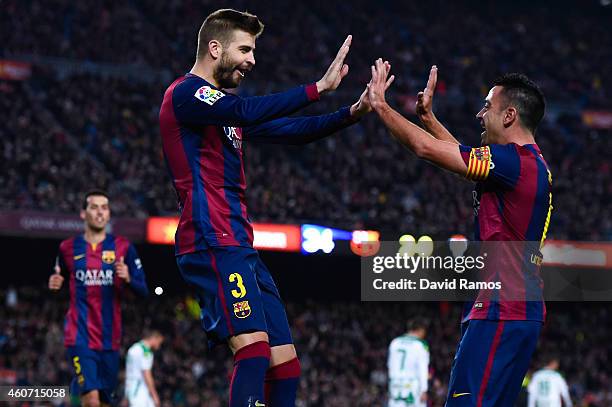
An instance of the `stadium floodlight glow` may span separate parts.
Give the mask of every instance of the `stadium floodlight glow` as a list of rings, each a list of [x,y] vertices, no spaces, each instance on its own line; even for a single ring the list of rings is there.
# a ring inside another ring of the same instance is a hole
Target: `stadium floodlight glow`
[[[315,253],[320,250],[327,254],[331,253],[335,247],[334,237],[334,233],[332,229],[317,225],[307,224],[303,224],[301,228],[302,240],[302,252],[310,254]]]
[[[466,251],[468,247],[468,239],[464,235],[458,234],[454,234],[449,239],[449,247],[452,254],[454,258],[462,256]]]
[[[253,223],[254,235],[254,247],[259,250],[270,250],[292,252],[300,252],[301,232],[299,226],[295,225],[263,224],[261,223]]]
[[[299,226],[295,225],[253,223],[254,239],[254,247],[259,250],[268,250],[277,251],[296,252],[300,251],[301,234]],[[179,221],[179,217],[149,217],[147,220],[147,242],[155,244],[174,244],[175,240],[175,235]]]
[[[411,256],[418,255],[424,257],[430,256],[433,253],[434,247],[433,241],[431,237],[427,235],[423,235],[417,239],[412,235],[408,234],[404,234],[399,239],[400,247],[397,253],[404,254]]]
[[[371,230],[356,230],[352,232],[352,236],[350,244],[351,251],[355,254],[359,256],[371,256],[375,254],[379,251],[380,247],[380,232]]]

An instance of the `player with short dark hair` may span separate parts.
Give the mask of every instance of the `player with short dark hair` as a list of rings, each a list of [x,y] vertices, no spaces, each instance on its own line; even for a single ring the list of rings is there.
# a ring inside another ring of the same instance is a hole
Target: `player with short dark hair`
[[[255,15],[231,10],[220,10],[207,17],[200,30],[196,61],[190,72],[174,81],[165,92],[160,112],[160,127],[165,158],[178,198],[181,215],[176,237],[177,264],[184,279],[197,290],[202,310],[202,323],[211,344],[227,342],[234,355],[234,369],[230,385],[230,406],[294,406],[300,369],[283,304],[272,277],[253,246],[253,229],[247,212],[246,191],[243,157],[243,140],[270,143],[302,144],[320,139],[349,126],[371,110],[366,90],[355,104],[326,115],[307,117],[286,117],[320,99],[321,95],[336,89],[349,69],[344,62],[352,39],[348,36],[326,73],[319,81],[280,93],[256,97],[242,97],[226,92],[224,88],[236,88],[255,65],[255,42],[263,27]]]
[[[389,346],[387,363],[389,387],[389,399],[387,407],[426,407],[428,398],[427,394],[428,388],[430,355],[429,346],[425,340],[427,332],[427,321],[419,316],[408,321],[406,333],[393,339]]]
[[[484,101],[484,106],[476,116],[484,128],[481,138],[482,146],[474,148],[462,145],[432,114],[431,105],[437,79],[437,67],[432,67],[427,87],[417,97],[417,113],[427,131],[407,120],[385,102],[385,85],[387,74],[383,62],[379,58],[372,67],[372,79],[368,87],[371,104],[391,134],[419,157],[476,182],[474,194],[475,239],[484,242],[504,242],[505,255],[489,256],[486,266],[489,275],[500,281],[503,289],[490,295],[482,289],[474,302],[467,304],[462,323],[462,337],[453,363],[446,406],[511,407],[519,392],[537,342],[545,315],[540,270],[541,249],[548,229],[552,208],[552,180],[550,172],[534,137],[545,108],[544,98],[538,87],[523,75],[509,74],[497,80]]]
[[[94,196],[106,198],[107,201],[110,201],[110,198],[106,191],[98,189],[94,189],[88,191],[84,194],[81,206],[82,211],[83,210],[87,210],[88,206],[89,204],[90,206],[90,197]]]
[[[145,330],[141,340],[133,344],[128,350],[126,358],[125,393],[127,399],[130,407],[160,407],[160,399],[156,389],[152,371],[154,352],[159,350],[164,341],[164,335],[159,329],[151,328]]]
[[[112,404],[119,368],[119,351],[122,333],[121,306],[123,292],[126,286],[130,288],[139,295],[146,296],[148,291],[142,266],[134,247],[126,238],[106,233],[106,227],[110,219],[110,210],[108,194],[99,190],[86,192],[80,216],[84,223],[84,234],[65,240],[61,243],[53,274],[49,279],[49,290],[56,291],[62,288],[64,278],[61,271],[67,271],[69,278],[69,289],[70,301],[64,327],[64,342],[71,364],[74,368],[75,377],[72,384],[72,392],[80,394],[83,407],[95,407]]]

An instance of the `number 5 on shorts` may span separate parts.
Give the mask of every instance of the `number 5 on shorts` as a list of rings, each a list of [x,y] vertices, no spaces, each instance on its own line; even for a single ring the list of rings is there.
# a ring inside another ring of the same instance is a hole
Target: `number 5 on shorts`
[[[233,282],[236,281],[236,284],[239,290],[240,291],[233,289],[232,288],[231,293],[234,298],[243,298],[246,294],[246,289],[243,283],[243,279],[239,273],[233,273],[229,275],[229,282]]]
[[[79,375],[81,372],[81,366],[79,360],[79,356],[75,356],[74,358],[73,356],[73,363],[75,370],[76,375]]]

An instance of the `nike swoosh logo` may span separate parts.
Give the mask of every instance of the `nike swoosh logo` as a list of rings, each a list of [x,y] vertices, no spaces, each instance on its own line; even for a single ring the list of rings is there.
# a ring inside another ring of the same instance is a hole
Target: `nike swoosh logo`
[[[82,254],[80,255],[74,256],[74,260],[78,260],[86,256],[84,255],[86,254]]]
[[[452,397],[455,398],[467,395],[468,395],[472,394],[468,392],[469,393],[455,393],[457,392],[453,393]]]
[[[255,401],[255,407],[265,407],[265,404],[258,402],[260,401]]]

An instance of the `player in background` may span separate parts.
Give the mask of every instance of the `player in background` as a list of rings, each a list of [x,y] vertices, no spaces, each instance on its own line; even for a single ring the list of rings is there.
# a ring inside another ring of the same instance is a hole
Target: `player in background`
[[[196,61],[190,72],[174,81],[165,92],[160,111],[160,130],[166,163],[177,194],[181,215],[176,237],[177,264],[183,277],[198,293],[202,311],[202,325],[211,344],[227,343],[234,355],[234,369],[230,383],[230,407],[263,406],[283,407],[294,406],[300,373],[300,366],[293,343],[283,303],[271,275],[253,248],[253,229],[247,210],[245,177],[243,159],[243,141],[295,144],[307,143],[327,136],[356,122],[371,110],[365,89],[356,103],[329,114],[310,117],[286,117],[298,110],[318,101],[320,97],[336,89],[350,68],[344,62],[352,40],[349,35],[327,71],[319,81],[280,93],[256,97],[240,97],[223,90],[237,87],[255,66],[255,43],[264,26],[255,15],[224,8],[208,15],[199,32]]]
[[[159,350],[164,340],[163,334],[157,330],[150,330],[146,332],[141,340],[133,344],[128,350],[126,360],[126,378],[125,391],[130,407],[160,407],[160,400],[155,385],[152,373],[152,369],[154,356],[153,352]]]
[[[546,366],[534,373],[528,386],[528,407],[572,407],[572,402],[569,393],[568,386],[565,380],[558,371],[559,367],[559,360],[555,357],[550,357]]]
[[[69,290],[69,306],[64,325],[64,342],[70,363],[74,368],[75,376],[72,383],[71,393],[80,394],[82,405],[86,407],[96,407],[112,404],[119,368],[119,351],[122,333],[121,306],[124,289],[128,287],[141,296],[149,295],[141,262],[134,247],[126,238],[106,233],[106,227],[110,220],[109,196],[103,191],[95,190],[85,194],[80,216],[84,223],[84,233],[61,242],[53,273],[49,279],[48,286],[51,291],[60,291],[64,281],[63,273],[67,274]]]
[[[510,250],[508,256],[488,256],[486,267],[494,277],[501,281],[500,300],[481,290],[473,303],[467,304],[462,322],[462,337],[453,363],[446,406],[506,407],[512,406],[519,392],[537,342],[545,315],[540,271],[541,247],[545,238],[552,209],[552,179],[546,163],[535,141],[535,132],[544,114],[545,102],[541,90],[523,74],[507,74],[495,81],[484,102],[484,106],[476,116],[485,130],[481,135],[481,146],[474,148],[462,145],[431,113],[431,101],[435,87],[437,68],[432,67],[427,87],[417,100],[417,110],[426,130],[410,122],[385,102],[385,86],[387,74],[383,61],[379,59],[372,68],[372,79],[368,86],[371,105],[392,135],[419,157],[450,171],[477,182],[473,193],[475,218],[475,239],[482,242],[519,242],[521,249],[506,243],[504,248]]]
[[[427,403],[427,396],[430,358],[429,347],[425,339],[427,331],[427,325],[424,320],[414,319],[407,324],[408,329],[407,333],[394,339],[389,346],[388,363],[389,387],[389,400],[388,407],[425,407]]]

